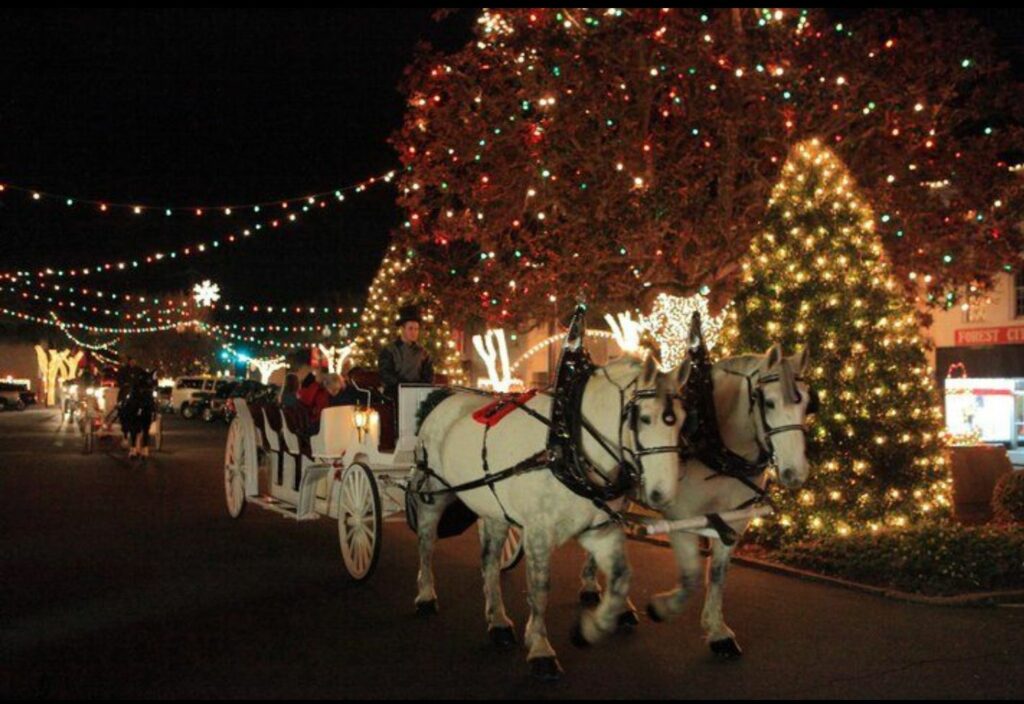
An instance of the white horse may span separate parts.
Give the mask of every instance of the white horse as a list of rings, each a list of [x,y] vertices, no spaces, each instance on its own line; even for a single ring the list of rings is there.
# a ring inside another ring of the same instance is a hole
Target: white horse
[[[809,362],[807,349],[787,359],[778,344],[763,355],[744,355],[723,360],[712,366],[715,408],[722,439],[727,448],[752,463],[766,452],[776,466],[779,484],[788,489],[798,489],[808,478],[805,423],[811,392],[801,377]],[[753,490],[738,480],[718,475],[697,459],[685,461],[678,493],[672,505],[662,512],[668,519],[681,519],[734,509],[754,496]],[[736,641],[734,632],[725,623],[722,612],[723,589],[733,547],[711,538],[711,556],[706,577],[706,594],[700,622],[712,652],[723,657],[738,657],[742,652]],[[671,591],[655,595],[648,606],[648,612],[654,621],[665,621],[679,614],[687,598],[698,588],[701,566],[698,535],[674,531],[669,536],[679,571],[679,585]],[[768,478],[766,469],[754,481],[763,490]],[[733,527],[740,536],[748,524],[744,524]]]
[[[500,555],[512,520],[522,528],[527,570],[530,615],[524,635],[532,674],[547,680],[557,678],[561,669],[547,635],[545,613],[550,585],[550,557],[554,548],[575,537],[590,554],[610,584],[596,611],[582,613],[573,638],[579,644],[595,643],[616,630],[620,617],[629,609],[627,597],[631,572],[625,553],[623,532],[596,503],[573,492],[545,468],[518,474],[492,485],[459,492],[458,497],[479,516],[486,619],[491,639],[500,646],[515,644],[513,625],[504,608],[500,584]],[[582,449],[601,474],[614,482],[622,468],[621,459],[633,464],[641,484],[636,489],[652,507],[667,507],[675,498],[680,469],[678,434],[685,414],[679,396],[691,369],[688,360],[669,373],[659,373],[655,360],[624,357],[596,370],[587,382],[582,397],[581,413],[608,446],[620,454],[617,460],[589,433],[583,432]],[[473,394],[457,393],[441,402],[426,418],[419,433],[427,465],[442,481],[420,470],[410,485],[424,491],[464,484],[521,463],[546,447],[549,427],[523,410],[516,410],[488,430],[470,416],[489,401]],[[420,561],[416,607],[422,614],[436,611],[437,598],[431,560],[438,523],[445,508],[456,499],[451,493],[443,493],[425,501],[421,495],[415,495]],[[544,418],[551,419],[551,396],[539,394],[526,405]],[[486,440],[486,461],[481,459]]]
[[[776,344],[763,355],[747,355],[724,359],[712,366],[715,411],[722,439],[726,447],[752,465],[770,458],[776,467],[780,484],[789,489],[799,488],[808,478],[809,467],[806,457],[805,421],[812,393],[801,377],[808,363],[807,350],[788,358],[784,357],[781,347]],[[686,459],[683,464],[679,488],[673,503],[661,512],[670,520],[684,519],[733,510],[756,496],[755,490],[740,481],[715,472],[698,459]],[[718,539],[711,539],[711,556],[706,575],[706,593],[701,622],[711,651],[722,657],[738,657],[742,652],[722,615],[723,587],[733,547]],[[698,534],[676,531],[669,536],[679,572],[679,585],[673,590],[655,595],[646,610],[653,621],[662,622],[678,616],[689,596],[699,589],[702,564]],[[600,590],[593,564],[589,559],[583,569],[581,599],[585,604],[598,598]],[[767,466],[751,481],[762,491],[768,478]],[[748,522],[730,525],[739,536],[747,529]]]

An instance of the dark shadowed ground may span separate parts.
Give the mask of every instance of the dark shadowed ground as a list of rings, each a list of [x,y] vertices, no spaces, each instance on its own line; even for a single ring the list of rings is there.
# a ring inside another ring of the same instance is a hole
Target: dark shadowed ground
[[[412,606],[416,568],[414,537],[401,523],[387,526],[382,561],[372,580],[359,586],[346,579],[333,521],[297,524],[249,505],[241,520],[231,521],[224,508],[221,467],[225,427],[168,419],[164,453],[140,469],[111,454],[81,455],[74,431],[59,431],[53,412],[0,413],[0,696],[22,697],[600,698],[748,698],[1024,697],[1024,608],[944,608],[905,604],[735,566],[726,598],[726,615],[746,652],[741,662],[716,662],[701,640],[697,600],[678,622],[660,626],[645,620],[634,634],[616,636],[605,646],[583,652],[570,645],[580,553],[576,546],[563,549],[556,560],[548,628],[567,675],[553,686],[530,681],[524,651],[496,652],[486,639],[475,530],[441,544],[437,561],[441,614],[429,620],[415,618]],[[651,593],[669,587],[674,569],[669,550],[631,543],[635,601],[643,607]],[[521,634],[526,612],[522,565],[504,581],[510,612]]]

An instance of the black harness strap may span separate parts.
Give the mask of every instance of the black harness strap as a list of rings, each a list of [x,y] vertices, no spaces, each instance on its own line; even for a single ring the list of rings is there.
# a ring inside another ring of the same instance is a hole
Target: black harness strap
[[[425,478],[437,479],[445,488],[434,490],[425,490],[421,488],[409,489],[413,491],[427,503],[431,502],[434,497],[446,494],[461,492],[492,485],[510,477],[527,472],[541,469],[547,467],[550,461],[550,455],[548,450],[542,450],[511,467],[493,474],[488,474],[479,479],[454,486],[448,482],[439,474],[428,466],[425,462],[418,465],[417,469],[423,473]]]
[[[494,482],[488,485],[507,523],[520,527],[520,525],[510,517],[503,503],[497,493]],[[483,471],[486,475],[490,474],[490,470],[487,458],[487,438],[488,432],[491,426],[485,424],[481,455]],[[521,408],[521,405],[515,404]]]

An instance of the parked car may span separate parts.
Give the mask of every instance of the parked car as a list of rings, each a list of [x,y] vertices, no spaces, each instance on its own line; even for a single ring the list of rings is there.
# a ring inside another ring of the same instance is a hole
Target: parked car
[[[227,380],[211,376],[193,376],[191,377],[179,377],[175,382],[170,399],[170,407],[176,412],[180,412],[183,418],[190,419],[196,417],[201,412],[204,405],[216,390],[218,382],[223,382]]]
[[[5,410],[24,410],[28,405],[22,395],[25,390],[23,386],[7,383],[0,383],[0,409]]]
[[[202,419],[206,422],[211,422],[219,418],[223,419],[226,415],[228,402],[230,398],[236,395],[235,391],[243,382],[228,381],[230,382],[218,382],[214,393],[207,398],[204,403],[200,414]]]
[[[280,386],[273,384],[264,384],[255,380],[244,380],[235,387],[227,401],[223,417],[225,423],[230,424],[236,414],[233,398],[243,397],[249,404],[256,402],[272,402],[276,401],[280,391]]]

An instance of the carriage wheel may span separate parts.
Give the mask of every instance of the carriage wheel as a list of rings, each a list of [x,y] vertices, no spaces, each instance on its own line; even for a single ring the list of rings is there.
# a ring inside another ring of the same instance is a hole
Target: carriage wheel
[[[524,549],[521,531],[517,526],[510,527],[502,550],[500,566],[502,571],[509,571],[516,567],[521,560],[524,554]]]
[[[338,524],[340,547],[343,561],[350,576],[357,581],[363,581],[371,576],[377,564],[381,549],[383,524],[381,500],[376,481],[369,467],[361,463],[354,463],[342,475],[339,496]]]
[[[233,518],[238,518],[242,513],[245,507],[245,472],[248,461],[240,420],[236,420],[230,427],[226,444],[224,469],[226,502],[229,515]]]

